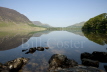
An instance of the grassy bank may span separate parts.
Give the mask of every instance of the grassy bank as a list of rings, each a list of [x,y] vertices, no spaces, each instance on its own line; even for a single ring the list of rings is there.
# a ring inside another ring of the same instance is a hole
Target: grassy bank
[[[45,28],[34,26],[36,27],[33,27],[27,24],[15,24],[10,22],[6,23],[4,22],[0,22],[0,31],[7,32],[17,32],[15,31],[19,32],[23,32],[22,31],[26,32],[37,31],[45,30]]]
[[[23,35],[21,36],[26,35],[32,32],[34,32],[43,31],[47,29],[45,28],[34,26],[30,26],[29,24],[25,24],[19,23],[21,24],[17,24],[10,22],[5,23],[7,22],[0,22],[0,38],[9,37],[13,37],[17,35]]]

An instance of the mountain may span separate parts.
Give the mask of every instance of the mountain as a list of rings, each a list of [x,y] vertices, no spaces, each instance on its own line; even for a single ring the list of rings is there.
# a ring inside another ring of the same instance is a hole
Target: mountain
[[[6,32],[11,31],[9,32],[14,31],[21,31],[19,32],[24,31],[36,31],[45,30],[45,28],[39,27],[35,25],[24,15],[12,9],[7,8],[3,7],[0,7],[0,31],[5,31]]]
[[[103,13],[101,14],[89,19],[84,25],[82,28],[83,31],[84,29],[87,30],[85,29],[90,30],[106,30],[107,28],[107,13]]]
[[[79,22],[81,23],[77,23],[73,25],[68,26],[68,28],[82,28],[82,26],[83,26],[85,22]]]
[[[39,26],[44,27],[48,27],[46,28],[52,27],[50,25],[41,23],[40,21],[32,21],[33,24]]]
[[[8,23],[9,22],[17,24],[22,23],[27,24],[25,23],[30,24],[31,22],[27,17],[22,14],[21,14],[18,12],[12,9],[7,8],[3,7],[0,7],[0,22],[4,22]]]

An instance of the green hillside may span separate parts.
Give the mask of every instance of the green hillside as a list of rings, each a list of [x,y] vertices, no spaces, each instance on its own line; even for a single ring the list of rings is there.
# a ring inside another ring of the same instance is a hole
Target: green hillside
[[[46,28],[39,27],[33,24],[27,17],[22,14],[21,14],[18,12],[12,9],[7,8],[3,7],[0,7],[0,31],[4,31],[2,32],[6,31],[7,32],[11,31],[9,32],[14,31],[19,31],[17,32],[25,31],[23,32],[28,31],[36,31],[43,30]]]
[[[68,28],[82,28],[82,26],[83,26],[85,22],[82,22],[78,23],[68,26]]]
[[[90,30],[94,30],[98,29],[99,30],[103,30],[107,29],[107,13],[102,13],[104,14],[101,14],[89,19],[84,25],[82,28],[84,30],[85,29]]]

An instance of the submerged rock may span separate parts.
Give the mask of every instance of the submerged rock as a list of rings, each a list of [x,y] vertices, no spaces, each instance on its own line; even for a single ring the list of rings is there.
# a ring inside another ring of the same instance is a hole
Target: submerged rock
[[[0,67],[2,67],[2,65],[4,64],[0,63]]]
[[[25,49],[24,49],[21,51],[26,53],[24,54],[29,54],[29,53],[33,54],[36,50],[40,51],[44,51],[44,49],[49,49],[49,47],[36,47],[38,48],[34,47],[33,48]],[[25,52],[26,51],[28,52]]]
[[[101,62],[107,62],[107,52],[101,52],[95,51],[91,54],[94,55],[94,59],[97,60],[99,60]]]
[[[42,47],[37,47],[37,50],[40,51],[44,51],[44,48]]]
[[[85,59],[84,58],[88,59],[92,59],[93,57],[93,55],[89,53],[85,52],[83,53],[81,53],[81,59]]]
[[[99,61],[96,61],[88,59],[82,59],[82,64],[88,66],[99,67]]]
[[[36,50],[36,48],[30,48],[28,52],[24,53],[26,54],[31,53],[31,54],[35,52]]]
[[[83,58],[87,59],[96,60],[100,62],[107,62],[107,52],[101,52],[95,51],[91,54],[86,52],[81,54],[81,59],[85,59]]]
[[[49,49],[49,47],[44,47],[45,49]]]
[[[104,65],[104,67],[106,71],[107,72],[107,65]]]
[[[51,72],[106,72],[97,68],[93,67],[89,66],[91,67],[80,65],[70,68],[60,68],[48,71]]]
[[[36,50],[36,48],[30,48],[29,51],[29,53],[34,53]]]

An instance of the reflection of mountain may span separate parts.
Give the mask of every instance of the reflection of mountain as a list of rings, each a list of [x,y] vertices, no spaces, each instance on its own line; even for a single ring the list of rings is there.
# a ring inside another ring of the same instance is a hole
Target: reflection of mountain
[[[40,37],[41,35],[50,33],[52,31],[40,31],[42,32],[30,33],[24,33],[26,34],[22,33],[18,34],[19,33],[12,33],[14,34],[10,33],[0,32],[1,36],[0,34],[0,51],[6,50],[18,47],[19,46],[23,43],[27,42],[27,41],[30,37]],[[25,38],[23,42],[22,39],[24,38]],[[5,34],[6,34],[6,35],[5,36]],[[32,35],[33,35],[34,36],[32,36]]]
[[[82,31],[78,29],[77,30],[75,29],[71,30],[73,29],[69,30],[71,29],[65,31],[67,31],[81,36],[85,36],[84,35]]]
[[[15,48],[22,44],[22,38],[27,38],[27,39],[23,41],[25,42],[33,35],[29,34],[20,35],[18,34],[19,35],[15,34],[11,36],[7,35],[3,37],[0,37],[0,51],[5,50],[6,50],[10,49]]]
[[[31,37],[40,37],[41,35],[50,33],[52,31],[40,31],[42,32],[38,32],[32,35],[34,36]]]
[[[104,31],[100,31],[96,30],[97,31],[83,31],[85,37],[86,37],[90,40],[98,44],[103,45],[107,44],[107,33],[104,29]]]

